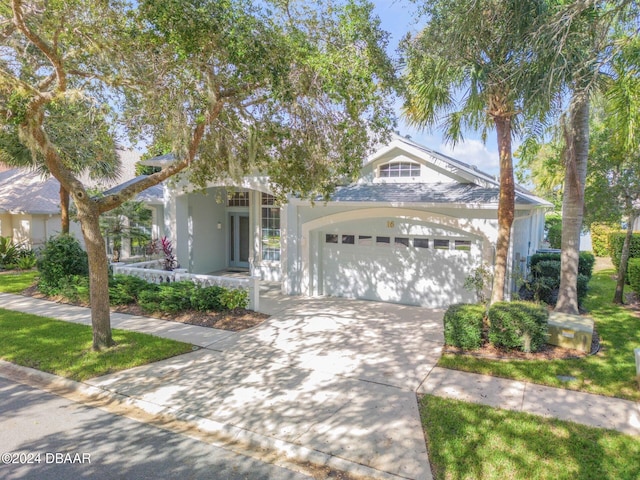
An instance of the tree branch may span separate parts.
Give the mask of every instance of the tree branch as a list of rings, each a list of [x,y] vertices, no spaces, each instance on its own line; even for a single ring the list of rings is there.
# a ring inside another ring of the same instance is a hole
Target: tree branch
[[[13,21],[16,26],[34,45],[37,48],[47,57],[54,68],[56,72],[56,76],[58,84],[58,89],[63,92],[66,88],[66,77],[61,60],[52,47],[42,38],[34,33],[26,24],[24,19],[23,4],[22,0],[12,0],[12,9],[14,13]]]

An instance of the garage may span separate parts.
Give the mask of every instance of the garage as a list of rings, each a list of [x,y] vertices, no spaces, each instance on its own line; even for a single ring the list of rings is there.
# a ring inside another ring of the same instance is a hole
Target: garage
[[[378,218],[333,225],[318,232],[317,240],[321,245],[317,271],[318,290],[321,295],[354,298],[432,307],[445,307],[453,303],[474,301],[474,295],[463,287],[464,281],[481,262],[482,254],[482,242],[480,238],[462,231],[443,228],[437,225],[398,218]]]

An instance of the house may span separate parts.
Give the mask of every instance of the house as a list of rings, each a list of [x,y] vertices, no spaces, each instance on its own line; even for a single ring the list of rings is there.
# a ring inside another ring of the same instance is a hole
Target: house
[[[21,168],[7,168],[3,166],[0,170],[0,236],[11,237],[16,244],[22,244],[35,249],[44,245],[47,239],[61,232],[60,199],[59,193],[60,183],[52,176],[43,177],[39,172]],[[117,178],[109,181],[95,180],[86,175],[80,178],[89,189],[103,190],[128,181],[135,177],[135,166],[140,158],[139,154],[130,150],[117,150],[121,163],[121,170]],[[71,221],[70,231],[82,244],[83,240],[79,224]],[[148,202],[152,209],[154,202],[147,195],[142,201]]]
[[[338,188],[327,202],[312,202],[291,196],[285,205],[277,205],[266,177],[246,177],[238,184],[211,184],[203,191],[196,191],[185,181],[165,186],[163,211],[165,234],[172,239],[179,263],[193,274],[208,274],[229,269],[243,271],[267,281],[279,282],[284,294],[296,295],[348,297],[441,308],[455,302],[474,301],[474,294],[464,288],[465,279],[481,264],[493,265],[497,235],[498,180],[473,167],[396,135],[391,142],[366,159],[356,182]],[[526,268],[527,257],[534,253],[543,240],[545,211],[551,204],[518,187],[509,258],[510,279],[513,288],[516,270]],[[148,165],[163,166],[173,161],[170,155],[145,161]]]

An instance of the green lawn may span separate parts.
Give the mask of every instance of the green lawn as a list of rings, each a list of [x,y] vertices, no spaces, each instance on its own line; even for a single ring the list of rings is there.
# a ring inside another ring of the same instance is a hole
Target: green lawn
[[[33,284],[38,276],[38,270],[30,270],[16,273],[0,273],[0,293],[9,293],[18,294]]]
[[[79,381],[145,364],[191,351],[193,345],[139,333],[113,329],[113,337],[117,345],[107,350],[96,352],[92,351],[92,331],[90,327],[23,313],[0,309],[0,359]]]
[[[439,366],[454,369],[508,378],[638,401],[640,397],[640,390],[636,379],[634,349],[640,347],[640,318],[628,309],[611,303],[615,287],[614,281],[611,277],[615,272],[609,269],[596,272],[589,283],[589,292],[585,306],[596,323],[596,327],[600,337],[602,349],[597,355],[580,359],[545,361],[540,360],[532,361],[525,360],[503,361],[476,358],[469,356],[445,354],[439,362]],[[558,379],[559,375],[576,377],[576,381],[563,382]]]
[[[423,396],[420,402],[420,412],[435,480],[480,479],[486,480],[525,479],[636,480],[640,478],[640,438],[613,431],[589,427],[569,422],[544,418],[524,413],[496,409],[486,406],[429,396]]]

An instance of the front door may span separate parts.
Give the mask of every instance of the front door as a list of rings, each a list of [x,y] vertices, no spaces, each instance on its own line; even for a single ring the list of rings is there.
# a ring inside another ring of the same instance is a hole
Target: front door
[[[234,212],[230,214],[230,257],[229,266],[237,268],[249,268],[249,213]]]

